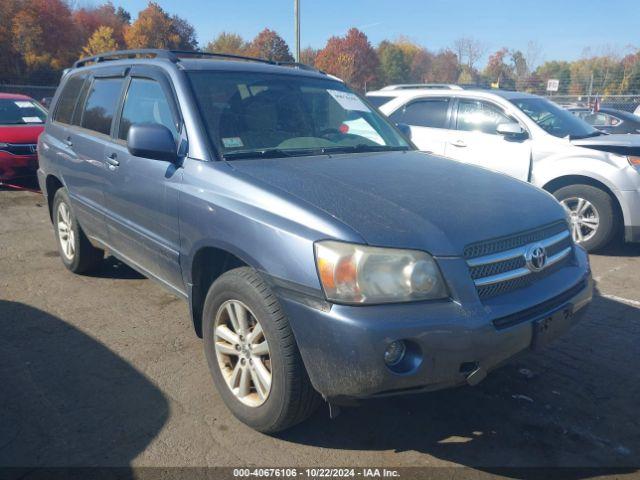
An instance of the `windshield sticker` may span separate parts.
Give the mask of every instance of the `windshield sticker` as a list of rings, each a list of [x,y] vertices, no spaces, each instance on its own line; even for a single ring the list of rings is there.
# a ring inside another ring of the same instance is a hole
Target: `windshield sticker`
[[[370,109],[353,93],[335,90],[326,90],[340,105],[340,106],[346,110],[355,111],[370,112]]]
[[[33,108],[33,104],[29,101],[15,101],[14,104],[20,108]]]
[[[22,117],[23,122],[28,123],[42,123],[42,119],[36,116],[32,117]]]
[[[244,146],[242,141],[240,137],[225,137],[227,138],[222,138],[222,141],[225,148],[235,148],[242,147]]]

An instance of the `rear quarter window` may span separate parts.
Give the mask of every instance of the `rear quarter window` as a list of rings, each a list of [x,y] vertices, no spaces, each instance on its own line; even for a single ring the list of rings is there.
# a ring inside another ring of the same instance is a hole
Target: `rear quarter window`
[[[449,98],[435,98],[431,99],[416,100],[400,108],[390,115],[390,119],[395,123],[403,123],[412,126],[417,126],[435,128],[446,128],[447,122],[447,116],[450,100]]]
[[[69,78],[66,82],[61,93],[55,109],[53,120],[65,124],[71,124],[74,111],[77,101],[86,78],[86,75],[77,75]]]
[[[394,99],[396,97],[388,96],[367,96],[366,98],[369,103],[375,107],[378,108],[383,105]]]

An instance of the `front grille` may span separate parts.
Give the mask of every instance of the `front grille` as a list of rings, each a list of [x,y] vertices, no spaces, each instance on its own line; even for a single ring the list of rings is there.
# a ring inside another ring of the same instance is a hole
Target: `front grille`
[[[558,222],[545,227],[520,233],[515,235],[487,241],[479,242],[466,246],[464,250],[464,258],[469,259],[499,252],[519,247],[542,240],[567,229],[566,223],[562,222]]]
[[[558,223],[546,227],[490,241],[473,244],[465,248],[465,255],[471,277],[475,283],[477,292],[481,299],[491,298],[530,285],[567,265],[573,259],[573,241],[565,223]],[[536,271],[532,266],[528,265],[525,255],[534,247],[542,247],[546,255],[546,265],[541,271]]]
[[[8,144],[4,147],[0,147],[0,151],[8,152],[14,155],[26,156],[27,155],[35,155],[36,151],[36,144]]]

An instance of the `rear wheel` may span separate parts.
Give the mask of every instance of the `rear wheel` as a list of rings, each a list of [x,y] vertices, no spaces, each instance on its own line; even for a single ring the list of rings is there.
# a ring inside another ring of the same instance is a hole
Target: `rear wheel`
[[[67,193],[64,188],[60,188],[55,194],[52,212],[55,233],[61,258],[66,268],[75,273],[85,273],[97,267],[104,258],[104,251],[93,247],[79,225],[71,207]]]
[[[204,348],[212,377],[221,396],[227,406],[238,419],[257,430],[268,433],[280,431],[304,420],[318,407],[320,398],[311,385],[287,319],[276,298],[257,272],[247,266],[226,272],[212,285],[206,298],[203,313]]]
[[[577,184],[564,187],[554,192],[554,195],[566,210],[570,219],[571,232],[574,240],[589,251],[595,251],[607,245],[612,239],[615,233],[617,221],[613,200],[608,193],[598,188],[588,185]]]

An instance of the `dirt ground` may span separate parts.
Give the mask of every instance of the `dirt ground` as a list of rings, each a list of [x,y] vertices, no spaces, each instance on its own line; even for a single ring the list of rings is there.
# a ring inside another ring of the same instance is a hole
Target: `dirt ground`
[[[369,401],[357,408],[344,409],[338,418],[330,421],[325,407],[307,422],[275,437],[260,434],[239,423],[225,408],[210,379],[200,339],[193,332],[185,303],[115,260],[107,259],[102,270],[90,276],[75,276],[65,270],[60,262],[42,196],[32,193],[0,190],[0,465],[205,466],[463,466],[490,473],[497,467],[547,466],[600,467],[599,476],[618,466],[633,476],[640,461],[640,275],[640,246],[617,246],[591,260],[599,292],[583,322],[541,354],[529,353],[494,373],[480,385],[427,394]],[[588,470],[573,477],[596,476]]]

